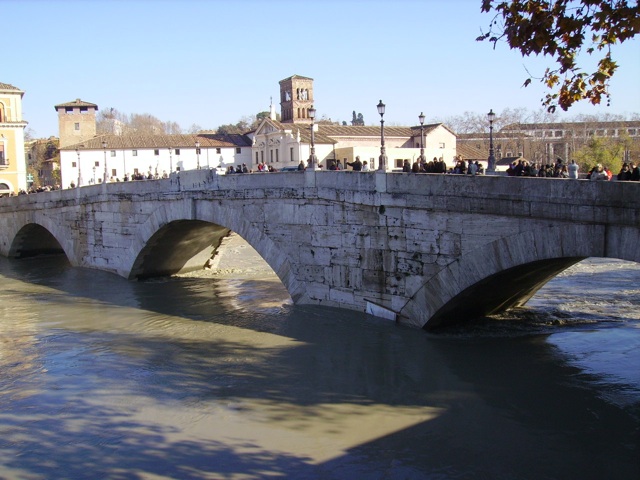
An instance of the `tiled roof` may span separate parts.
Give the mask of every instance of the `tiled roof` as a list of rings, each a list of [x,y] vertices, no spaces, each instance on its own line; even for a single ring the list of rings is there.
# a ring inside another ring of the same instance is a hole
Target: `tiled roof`
[[[113,149],[117,150],[130,149],[183,148],[195,148],[195,142],[198,141],[201,149],[211,148],[234,147],[250,147],[251,143],[250,139],[244,135],[236,134],[166,134],[162,135],[105,135],[97,136],[83,142],[61,148],[61,150],[74,150],[77,148],[81,150],[103,150],[103,140],[107,145],[106,149]]]
[[[317,129],[314,134],[314,142],[317,144],[337,144],[340,138],[379,138],[381,133],[379,126],[356,126],[327,124],[317,123]],[[310,143],[311,137],[311,125],[304,123],[282,123],[271,119],[266,120],[279,130],[290,130],[293,134],[295,138],[300,131],[300,138],[302,143]],[[401,127],[391,126],[384,129],[385,137],[393,137],[406,138],[416,135],[420,135],[420,126],[408,127]],[[424,134],[426,135],[431,131],[443,124],[434,124],[424,125]]]
[[[20,91],[20,89],[12,85],[5,83],[1,83],[0,81],[0,90],[11,90]]]
[[[282,80],[279,82],[283,82],[293,78],[307,80],[313,80],[312,78],[298,75],[295,74]]]
[[[458,143],[456,146],[456,152],[458,155],[462,155],[465,160],[488,160],[488,151],[483,151],[475,147],[470,145],[462,144]]]
[[[56,105],[53,107],[57,110],[58,108],[71,107],[92,107],[98,110],[98,106],[95,104],[83,101],[79,99],[74,100],[74,101]]]

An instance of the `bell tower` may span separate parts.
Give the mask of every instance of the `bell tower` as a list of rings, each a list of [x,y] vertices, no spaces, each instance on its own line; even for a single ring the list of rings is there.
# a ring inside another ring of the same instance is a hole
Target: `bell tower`
[[[314,101],[313,92],[313,78],[295,75],[279,81],[280,87],[281,123],[311,123],[311,119],[309,118],[308,111],[313,105]]]

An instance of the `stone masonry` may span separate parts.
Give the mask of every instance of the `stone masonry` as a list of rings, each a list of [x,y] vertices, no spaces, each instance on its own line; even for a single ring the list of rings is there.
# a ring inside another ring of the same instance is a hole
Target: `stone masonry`
[[[542,285],[569,266],[587,257],[608,257],[640,262],[640,185],[633,182],[595,182],[558,179],[361,172],[296,172],[219,176],[205,169],[178,173],[165,180],[108,184],[0,199],[0,254],[11,257],[61,250],[73,265],[102,269],[131,279],[175,273],[206,266],[230,230],[240,234],[264,259],[280,278],[296,304],[316,304],[364,311],[369,301],[394,313],[401,324],[427,328],[463,318],[499,312],[527,301]]]

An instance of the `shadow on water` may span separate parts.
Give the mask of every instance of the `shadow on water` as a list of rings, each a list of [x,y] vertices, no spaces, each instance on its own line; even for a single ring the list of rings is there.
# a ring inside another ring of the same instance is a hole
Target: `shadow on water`
[[[45,383],[10,400],[11,409],[0,408],[0,451],[6,468],[30,472],[23,479],[64,478],[142,479],[151,476],[186,479],[287,477],[292,478],[428,478],[640,478],[640,401],[621,407],[608,402],[579,370],[565,362],[544,335],[509,338],[439,336],[403,328],[356,313],[308,307],[284,307],[275,315],[270,312],[241,315],[235,310],[208,312],[198,295],[210,295],[214,286],[203,280],[179,279],[168,282],[133,283],[108,274],[41,262],[39,274],[33,273],[33,264],[0,261],[0,274],[65,290],[69,296],[151,311],[190,320],[270,333],[294,340],[290,345],[267,348],[254,344],[255,332],[231,342],[228,337],[199,339],[172,338],[101,329],[97,317],[95,330],[61,332],[60,346],[74,345],[71,353],[62,351],[46,366],[53,375],[40,377]],[[359,406],[384,406],[433,409],[438,415],[351,448],[342,455],[317,464],[307,457],[246,444],[240,449],[221,441],[176,439],[176,427],[142,423],[123,408],[96,404],[91,396],[121,390],[178,408],[185,403],[222,402],[247,415],[254,399],[269,404],[265,417],[271,422],[296,420],[303,431],[310,416],[330,423],[338,421],[324,411],[329,403]],[[130,357],[136,357],[138,369],[132,372]],[[101,350],[98,364],[92,353]],[[100,291],[94,286],[99,275]]]

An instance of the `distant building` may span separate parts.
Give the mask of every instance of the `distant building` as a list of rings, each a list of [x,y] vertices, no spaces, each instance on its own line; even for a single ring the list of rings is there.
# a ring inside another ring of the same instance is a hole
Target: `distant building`
[[[60,149],[71,145],[81,143],[96,136],[96,113],[99,107],[95,104],[77,99],[71,102],[56,105],[55,108],[58,113],[59,126]]]
[[[249,164],[251,160],[251,140],[243,135],[215,134],[204,134],[146,135],[103,135],[94,137],[81,143],[60,148],[61,184],[63,188],[86,185],[108,181],[122,181],[126,176],[130,178],[137,173],[146,177],[150,175],[155,178],[178,171],[200,168],[226,168],[244,163]]]
[[[629,138],[631,147],[623,154],[623,160],[637,159],[640,155],[640,121],[617,121],[613,122],[574,122],[514,124],[505,126],[497,132],[493,132],[494,153],[497,160],[506,157],[523,157],[532,162],[539,163],[553,163],[559,157],[566,161],[572,159],[574,153],[584,146],[593,138],[601,137],[606,138]],[[458,146],[470,146],[485,152],[487,159],[489,150],[489,133],[457,134]]]
[[[28,188],[25,155],[24,130],[28,123],[22,119],[22,100],[24,92],[10,84],[0,83],[0,195],[15,194]]]
[[[312,120],[308,113],[314,102],[313,79],[297,75],[280,80],[280,121],[278,121],[274,105],[270,105],[270,113],[255,130],[242,135],[203,133],[195,135],[121,135],[117,124],[113,123],[112,134],[96,136],[96,117],[97,105],[79,99],[55,106],[59,118],[61,183],[63,188],[107,181],[122,180],[135,174],[154,177],[173,172],[198,168],[213,168],[226,170],[230,166],[246,165],[249,170],[257,171],[257,165],[263,162],[277,170],[286,167],[297,166],[301,160],[306,164],[310,154]],[[375,170],[379,161],[381,137],[378,126],[351,126],[313,123],[316,154],[323,169],[339,162],[343,169],[358,156]],[[442,157],[451,168],[456,154],[456,135],[443,124],[433,124],[422,127],[385,127],[385,137],[388,171],[401,170],[404,159],[414,162],[419,156],[424,134],[424,153],[427,161]]]
[[[263,120],[256,130],[247,134],[252,140],[252,166],[263,162],[279,167],[295,166],[301,161],[306,163],[310,155],[311,141],[311,121],[308,110],[313,106],[313,79],[295,75],[280,81],[281,101],[281,122],[276,121],[273,104],[270,109],[271,115]],[[368,161],[371,169],[376,169],[379,161],[381,138],[381,127],[371,126],[337,125],[321,123],[314,123],[314,147],[320,165],[326,169],[338,161],[343,169],[358,156],[363,161]],[[419,157],[422,138],[420,126],[404,127],[393,127],[384,128],[388,171],[401,170],[405,158],[412,163]],[[456,135],[442,123],[423,126],[424,140],[424,154],[427,161],[442,157],[450,167],[456,154]]]

